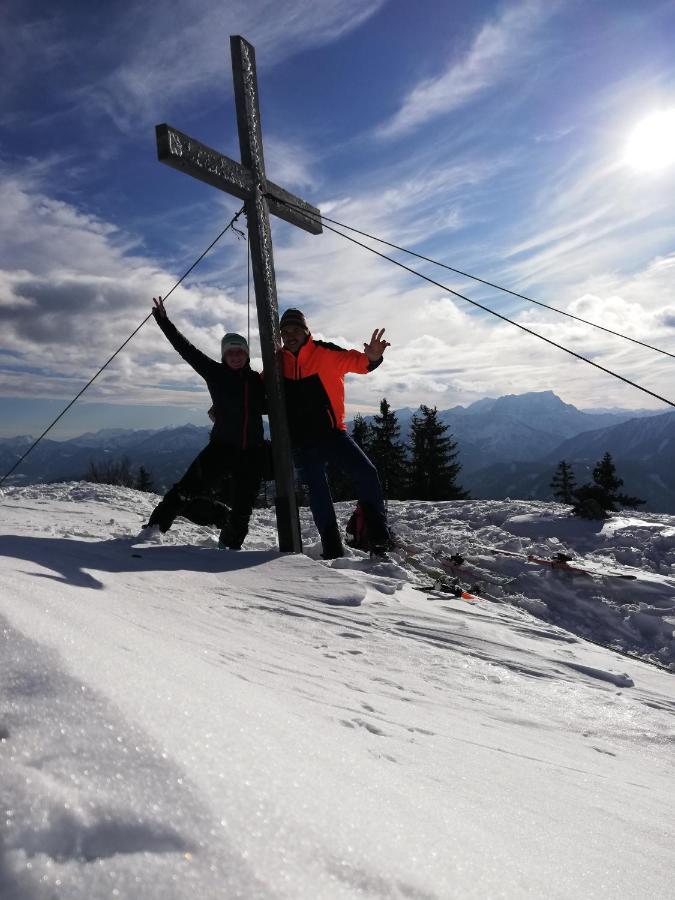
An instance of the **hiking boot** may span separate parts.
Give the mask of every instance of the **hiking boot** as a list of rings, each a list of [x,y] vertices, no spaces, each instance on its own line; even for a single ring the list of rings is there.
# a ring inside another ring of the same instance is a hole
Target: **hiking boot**
[[[161,533],[166,533],[171,527],[175,518],[180,515],[182,506],[187,498],[181,492],[178,488],[174,485],[154,509],[147,524],[149,526],[157,526]]]
[[[365,520],[366,526],[366,535],[368,544],[368,548],[371,554],[378,556],[384,556],[388,550],[393,549],[394,545],[392,534],[387,524],[385,517],[374,508],[371,504],[364,502],[360,502]]]
[[[321,557],[326,560],[339,558],[344,556],[344,547],[337,523],[334,523],[323,531],[321,534],[322,552]]]
[[[146,528],[157,528],[163,534],[167,532],[172,526],[176,513],[175,509],[170,505],[165,503],[165,501],[161,501],[153,511],[148,521],[143,527]]]
[[[218,546],[222,549],[240,550],[248,532],[248,516],[244,519],[233,516],[220,531]]]
[[[159,540],[160,532],[159,525],[153,525],[148,522],[148,523],[143,524],[136,538],[137,541],[151,542]]]
[[[243,542],[243,540],[237,540],[236,536],[233,535],[232,530],[228,524],[220,532],[218,543],[219,549],[240,550]]]
[[[372,558],[388,559],[388,553],[389,547],[385,545],[372,545],[370,549],[370,554]]]

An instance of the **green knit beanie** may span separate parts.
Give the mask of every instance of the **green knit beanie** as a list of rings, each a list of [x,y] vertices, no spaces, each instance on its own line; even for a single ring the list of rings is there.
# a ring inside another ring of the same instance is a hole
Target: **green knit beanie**
[[[226,349],[239,348],[242,348],[250,358],[250,354],[248,344],[246,340],[242,335],[235,333],[226,333],[222,339],[221,344],[221,358],[224,358]]]

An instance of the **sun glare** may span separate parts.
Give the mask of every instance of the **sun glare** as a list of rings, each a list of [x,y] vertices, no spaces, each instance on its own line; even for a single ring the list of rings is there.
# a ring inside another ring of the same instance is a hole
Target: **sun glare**
[[[633,130],[626,145],[625,160],[630,166],[639,171],[648,172],[659,172],[671,165],[675,164],[675,108],[669,110],[654,112],[639,123]]]

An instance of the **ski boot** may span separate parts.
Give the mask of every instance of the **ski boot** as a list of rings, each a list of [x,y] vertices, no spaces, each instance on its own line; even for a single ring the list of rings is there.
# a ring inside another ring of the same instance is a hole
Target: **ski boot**
[[[325,560],[329,560],[343,557],[345,553],[341,535],[337,523],[333,523],[321,533],[322,552],[321,557]]]
[[[221,529],[218,543],[219,549],[240,550],[248,532],[249,517],[236,516],[230,516],[229,521]]]

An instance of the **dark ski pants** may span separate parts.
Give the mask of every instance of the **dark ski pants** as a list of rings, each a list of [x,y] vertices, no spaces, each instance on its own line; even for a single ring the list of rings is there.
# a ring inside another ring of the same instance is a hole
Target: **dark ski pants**
[[[231,507],[230,524],[235,539],[240,537],[239,544],[243,541],[248,531],[248,525],[255,500],[259,492],[262,475],[262,450],[256,448],[251,450],[240,450],[229,445],[212,441],[199,453],[180,480],[170,489],[151,516],[150,523],[159,525],[162,531],[167,531],[176,516],[181,515],[181,507],[188,499],[214,493],[220,498],[224,497]]]
[[[294,461],[301,479],[308,488],[310,506],[314,521],[321,536],[336,528],[336,517],[325,468],[329,463],[351,478],[357,497],[367,512],[369,532],[373,541],[386,541],[389,535],[382,490],[376,468],[347,432],[335,429],[329,436],[314,443],[294,448]]]

